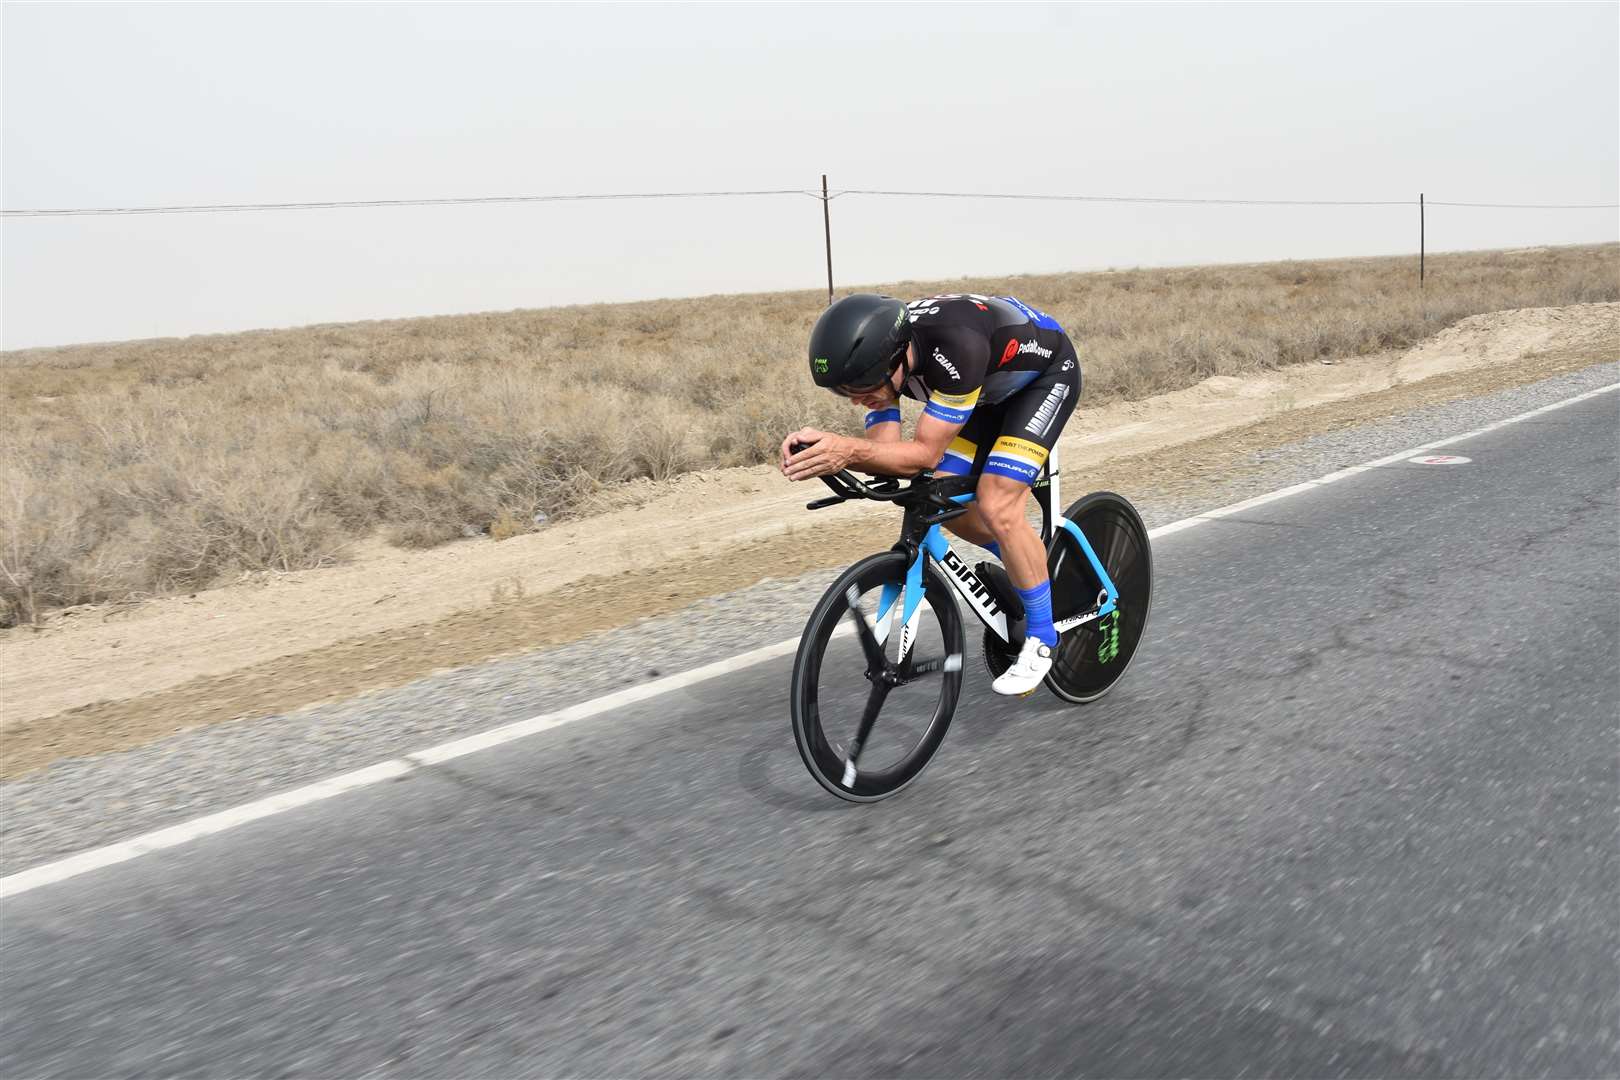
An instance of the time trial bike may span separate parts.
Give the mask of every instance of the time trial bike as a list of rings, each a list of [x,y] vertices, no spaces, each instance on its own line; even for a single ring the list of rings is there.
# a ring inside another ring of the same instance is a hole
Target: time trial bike
[[[845,470],[821,478],[834,494],[806,504],[813,511],[859,498],[893,503],[904,510],[900,538],[890,550],[868,556],[847,569],[826,591],[805,624],[790,685],[792,722],[799,753],[813,778],[825,789],[846,801],[873,802],[894,795],[916,778],[938,750],[953,717],[962,684],[963,626],[956,598],[984,624],[983,658],[993,678],[1011,666],[1023,644],[1025,619],[1020,600],[1001,566],[984,560],[971,569],[944,537],[941,524],[967,511],[978,477],[923,472],[907,481],[891,478],[866,483]],[[1055,627],[1061,635],[1045,685],[1062,700],[1082,704],[1097,700],[1115,685],[1130,665],[1145,631],[1152,599],[1152,557],[1147,530],[1129,500],[1108,491],[1088,494],[1055,518],[1059,473],[1056,451],[1032,487],[1040,537],[1046,545]]]

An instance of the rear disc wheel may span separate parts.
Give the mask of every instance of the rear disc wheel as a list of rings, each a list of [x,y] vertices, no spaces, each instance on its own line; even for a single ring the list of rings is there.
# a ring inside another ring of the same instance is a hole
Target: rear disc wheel
[[[1133,506],[1124,498],[1111,492],[1097,492],[1076,501],[1065,515],[1086,537],[1119,593],[1114,613],[1081,625],[1062,634],[1046,684],[1059,698],[1076,703],[1088,703],[1102,697],[1128,669],[1146,629],[1152,598],[1152,556],[1147,530]],[[1055,623],[1094,608],[1103,586],[1083,551],[1066,529],[1057,528],[1048,550]]]

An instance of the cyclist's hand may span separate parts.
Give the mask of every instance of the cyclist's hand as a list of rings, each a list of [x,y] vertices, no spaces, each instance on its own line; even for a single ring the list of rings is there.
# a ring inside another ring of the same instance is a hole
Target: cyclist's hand
[[[805,428],[789,436],[784,442],[783,472],[791,480],[804,480],[835,473],[847,467],[854,454],[855,440],[815,429]],[[796,452],[792,452],[793,444],[805,444]]]
[[[784,474],[796,479],[790,471],[790,465],[797,459],[801,459],[809,453],[815,443],[826,436],[824,432],[811,428],[804,428],[790,434],[784,439],[781,449],[781,469]]]
[[[786,474],[789,461],[796,451],[807,447],[820,433],[812,429],[802,429],[787,436],[783,441],[781,447],[781,471]],[[805,439],[806,435],[813,436]]]

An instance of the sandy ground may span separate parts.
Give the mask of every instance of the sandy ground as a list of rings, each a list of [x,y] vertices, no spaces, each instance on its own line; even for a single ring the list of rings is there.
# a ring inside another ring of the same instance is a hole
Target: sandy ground
[[[484,537],[421,553],[363,544],[347,566],[287,574],[259,574],[224,588],[126,606],[88,606],[57,613],[42,626],[0,632],[0,776],[14,776],[63,756],[139,745],[189,727],[281,711],[407,681],[438,669],[561,642],[760,581],[836,564],[892,542],[892,510],[851,505],[811,518],[801,504],[825,491],[819,483],[792,485],[770,466],[695,473],[667,483],[627,485],[595,515],[496,543]],[[1296,367],[1250,377],[1220,377],[1158,398],[1077,411],[1061,446],[1066,498],[1103,485],[1129,491],[1194,486],[1254,450],[1422,405],[1530,382],[1620,356],[1620,304],[1491,313],[1469,318],[1413,350]],[[793,539],[814,528],[814,549]]]

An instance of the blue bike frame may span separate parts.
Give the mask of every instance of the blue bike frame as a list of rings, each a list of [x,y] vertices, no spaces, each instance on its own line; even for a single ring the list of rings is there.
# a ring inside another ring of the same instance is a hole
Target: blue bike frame
[[[928,529],[919,547],[917,556],[908,569],[904,585],[904,601],[900,615],[901,634],[899,660],[904,661],[914,637],[923,593],[923,559],[932,559],[981,621],[1004,640],[1010,640],[1007,620],[993,601],[989,590],[972,570],[952,551],[939,524]],[[1111,614],[1117,609],[1118,590],[1085,535],[1073,522],[1059,515],[1054,521],[1055,527],[1066,530],[1075,540],[1103,587],[1097,603],[1087,612],[1054,623],[1055,629],[1060,633]],[[896,600],[900,598],[901,586],[886,584],[881,591],[874,631],[880,644],[885,641],[890,631],[890,618]],[[1052,503],[1056,503],[1057,475],[1054,467],[1050,477]],[[951,497],[953,502],[967,504],[975,499],[974,493]]]

